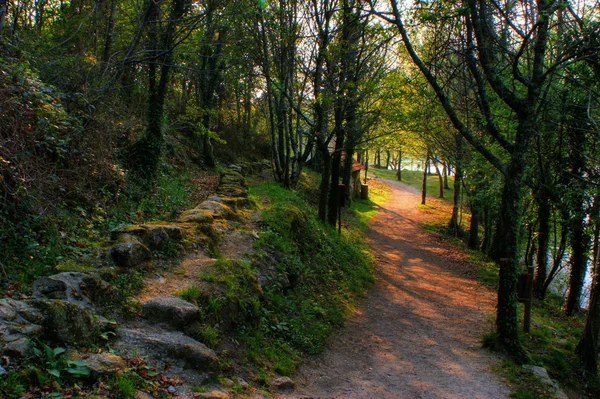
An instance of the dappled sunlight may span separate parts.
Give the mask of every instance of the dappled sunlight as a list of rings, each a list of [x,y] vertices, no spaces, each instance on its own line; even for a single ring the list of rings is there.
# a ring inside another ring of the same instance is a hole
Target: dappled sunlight
[[[458,251],[435,236],[427,233],[420,227],[428,216],[416,208],[418,200],[414,195],[393,185],[392,200],[372,221],[369,236],[376,260],[378,280],[374,289],[341,333],[332,339],[330,351],[313,359],[299,374],[311,382],[304,391],[319,398],[370,398],[387,399],[412,398],[507,398],[508,390],[490,371],[495,356],[481,347],[479,341],[484,332],[488,313],[494,309],[495,295],[468,276],[473,268]]]

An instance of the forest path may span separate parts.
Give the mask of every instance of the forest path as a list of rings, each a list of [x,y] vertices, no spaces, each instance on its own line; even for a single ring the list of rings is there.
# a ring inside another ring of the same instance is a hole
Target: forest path
[[[456,247],[423,230],[421,225],[430,216],[416,208],[420,201],[420,193],[413,188],[398,182],[384,180],[391,190],[391,200],[380,208],[377,216],[372,221],[368,237],[377,260],[377,281],[345,327],[330,338],[328,349],[322,354],[308,359],[296,373],[297,391],[292,395],[278,398],[350,399],[481,398],[507,398],[510,392],[504,383],[491,372],[492,365],[499,360],[492,354],[481,348],[480,338],[490,326],[496,295],[473,279],[473,267]]]

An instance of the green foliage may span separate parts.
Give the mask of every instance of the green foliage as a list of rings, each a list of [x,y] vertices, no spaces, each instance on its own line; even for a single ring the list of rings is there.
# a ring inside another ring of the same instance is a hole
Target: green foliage
[[[38,360],[42,365],[43,369],[48,376],[57,380],[70,380],[69,376],[73,378],[78,378],[90,376],[90,371],[82,361],[76,360],[69,360],[64,357],[66,350],[60,347],[52,348],[46,344],[38,340],[37,343],[38,347],[34,347],[34,353]]]
[[[215,348],[219,341],[219,336],[220,334],[218,329],[213,326],[209,325],[205,325],[200,329],[196,332],[195,336],[203,343],[210,348]]]
[[[201,292],[197,285],[192,285],[185,288],[178,293],[178,296],[187,301],[196,304],[198,304],[201,293]]]
[[[115,377],[112,386],[112,390],[115,395],[116,399],[132,399],[135,397],[136,391],[137,382],[139,378],[136,374],[132,373],[125,373]]]
[[[20,399],[24,395],[25,391],[25,382],[22,377],[22,376],[15,372],[12,371],[5,375],[0,378],[0,393],[3,398],[10,399]]]

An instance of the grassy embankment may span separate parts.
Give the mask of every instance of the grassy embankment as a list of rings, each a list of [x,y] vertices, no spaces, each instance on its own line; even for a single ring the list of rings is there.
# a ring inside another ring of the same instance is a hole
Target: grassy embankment
[[[247,358],[255,367],[255,380],[261,384],[273,372],[288,376],[297,366],[303,353],[313,354],[321,351],[328,336],[350,316],[358,299],[373,280],[372,258],[363,237],[369,221],[376,213],[375,204],[385,201],[389,191],[381,185],[375,185],[371,190],[371,201],[353,201],[351,206],[343,211],[343,229],[341,235],[332,227],[319,221],[314,203],[317,179],[314,175],[309,174],[297,192],[286,190],[271,182],[256,182],[250,186],[250,194],[262,213],[262,231],[254,246],[254,258],[268,263],[276,259],[273,265],[280,274],[298,282],[292,289],[283,290],[275,283],[264,291],[261,299],[257,326],[240,334],[247,347]]]

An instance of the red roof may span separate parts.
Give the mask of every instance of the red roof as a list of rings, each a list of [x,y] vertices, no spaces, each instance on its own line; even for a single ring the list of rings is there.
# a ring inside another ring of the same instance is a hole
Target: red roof
[[[354,161],[353,164],[352,168],[352,172],[357,172],[355,171],[364,170],[366,166],[358,162]]]

